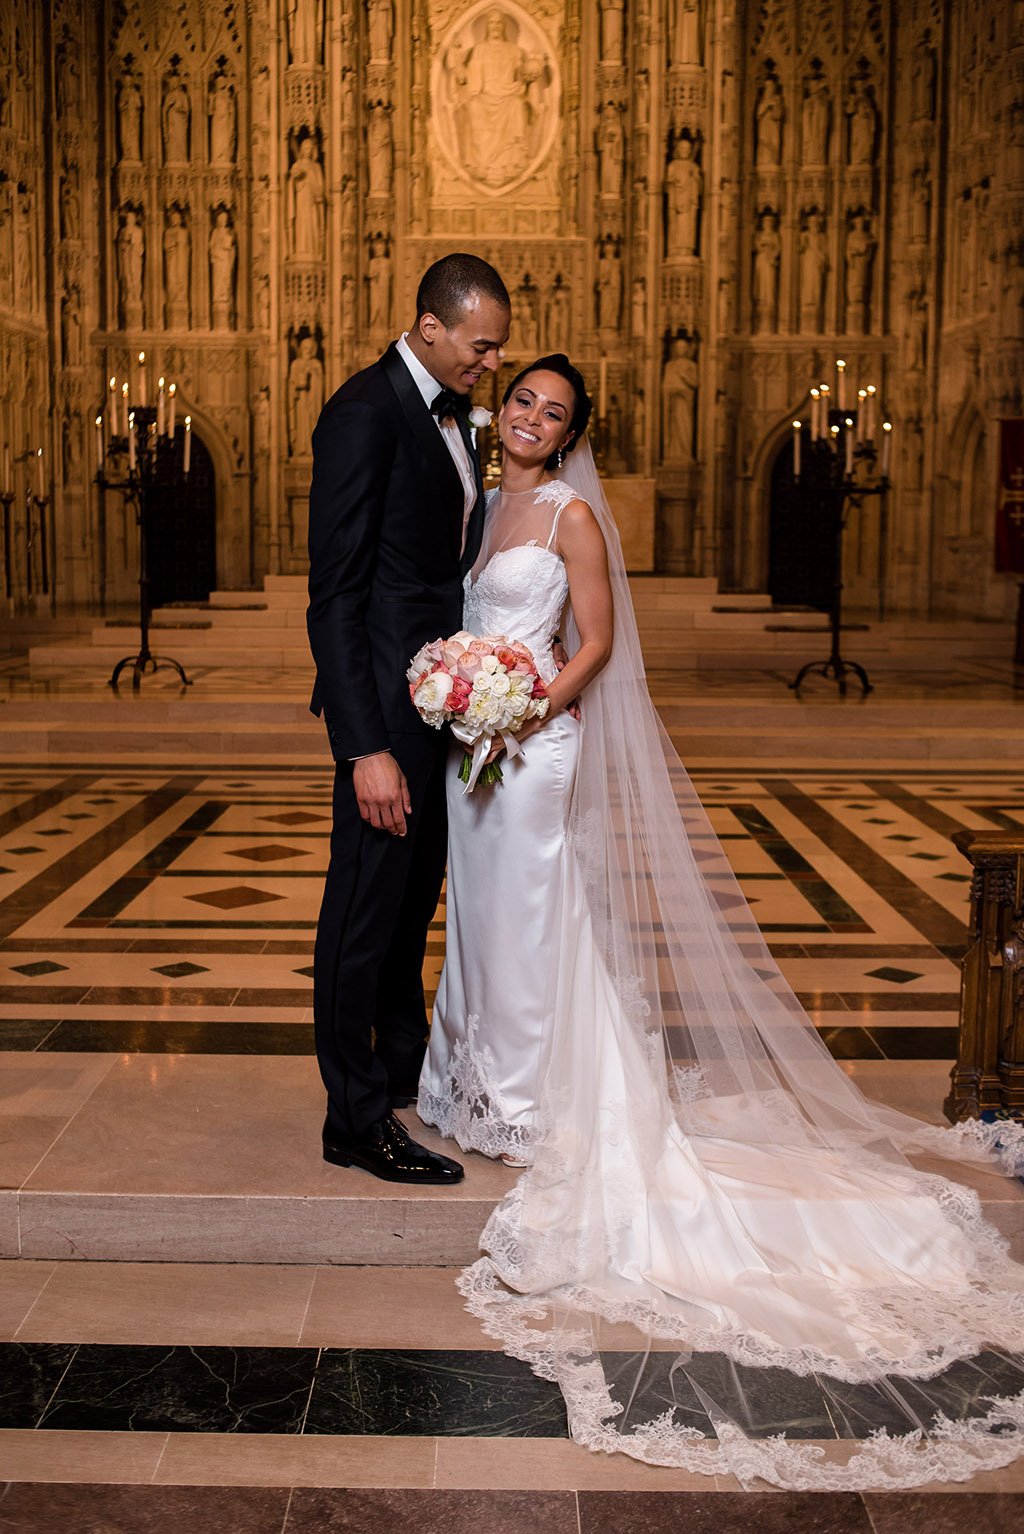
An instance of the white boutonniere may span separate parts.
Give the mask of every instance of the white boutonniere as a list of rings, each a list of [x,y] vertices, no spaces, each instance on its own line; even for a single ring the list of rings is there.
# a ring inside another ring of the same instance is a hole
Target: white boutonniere
[[[471,408],[468,418],[473,446],[476,447],[478,429],[489,427],[493,419],[492,412],[485,407],[477,405]]]

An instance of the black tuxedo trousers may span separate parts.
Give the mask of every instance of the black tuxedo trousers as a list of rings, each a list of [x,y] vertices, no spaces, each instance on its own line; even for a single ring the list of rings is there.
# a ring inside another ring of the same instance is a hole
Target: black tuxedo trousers
[[[442,887],[447,847],[445,765],[451,737],[424,726],[412,706],[404,673],[419,646],[462,627],[462,577],[477,555],[482,534],[483,493],[476,456],[465,435],[479,484],[462,553],[463,485],[442,435],[394,346],[380,361],[347,381],[325,406],[313,437],[314,463],[310,500],[310,597],[307,624],[317,675],[310,708],[323,714],[335,763],[331,849],[314,953],[314,1012],[317,1055],[328,1097],[327,1124],[339,1138],[355,1138],[388,1111],[389,1097],[416,1083],[425,1051],[427,1028],[422,972],[428,930]],[[361,818],[355,796],[353,758],[389,749],[405,775],[412,805],[404,839],[373,828]]]

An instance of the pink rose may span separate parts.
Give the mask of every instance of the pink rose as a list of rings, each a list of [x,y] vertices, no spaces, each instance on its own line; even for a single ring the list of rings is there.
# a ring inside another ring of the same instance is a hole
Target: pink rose
[[[465,713],[469,704],[472,690],[469,684],[457,676],[453,681],[452,689],[447,702],[447,707],[451,713],[460,715]]]
[[[470,642],[467,648],[469,654],[479,657],[483,657],[493,653],[493,645],[486,640],[474,638]]]
[[[479,671],[479,656],[465,655],[458,663],[455,674],[471,686]]]
[[[543,681],[538,676],[535,681],[531,696],[535,699],[547,697],[547,689]]]

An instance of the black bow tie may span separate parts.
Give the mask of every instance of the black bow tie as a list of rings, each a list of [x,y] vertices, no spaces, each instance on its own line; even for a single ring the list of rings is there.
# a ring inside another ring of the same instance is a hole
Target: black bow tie
[[[430,405],[431,412],[441,421],[448,418],[468,417],[471,407],[471,402],[468,395],[459,394],[447,388],[442,388]]]

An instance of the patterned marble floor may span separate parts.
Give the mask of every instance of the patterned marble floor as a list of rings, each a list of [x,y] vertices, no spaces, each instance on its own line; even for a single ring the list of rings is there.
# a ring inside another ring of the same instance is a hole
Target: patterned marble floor
[[[827,1531],[831,1534],[935,1534],[971,1525],[978,1534],[1008,1534],[1024,1525],[1024,1466],[918,1496],[745,1496],[736,1487],[584,1452],[570,1442],[551,1390],[497,1352],[456,1300],[450,1266],[328,1266],[314,1261],[168,1262],[16,1260],[0,1266],[0,1530],[169,1531],[205,1524],[229,1534],[311,1534],[315,1530],[514,1531],[531,1522],[543,1534]],[[110,1179],[145,1175],[156,1195],[180,1167],[145,1139],[174,1102],[213,1102],[202,1082],[241,1077],[294,1106],[313,1078],[309,966],[329,829],[329,769],[319,760],[208,764],[157,755],[144,764],[100,755],[74,760],[0,760],[0,1228],[6,1189],[70,1187],[110,1155],[109,1118],[138,1103],[139,1168],[105,1167]],[[693,777],[770,945],[832,1051],[868,1092],[937,1119],[953,1049],[969,879],[949,836],[960,827],[1016,827],[1024,823],[1024,776],[1012,763],[983,769],[961,763],[913,766],[876,757],[867,731],[862,759],[837,763],[809,746],[782,763],[699,765]],[[964,696],[1020,702],[1013,671],[970,664],[938,686],[932,673],[902,679],[906,697],[951,705]],[[845,1453],[843,1431],[818,1401],[778,1401],[766,1390],[762,1431],[801,1428],[830,1457]],[[766,673],[744,682],[715,673],[705,684],[724,699],[777,696],[780,680]],[[652,678],[662,705],[693,696],[694,673]],[[431,996],[443,958],[443,901],[431,934],[425,978]],[[491,1198],[508,1175],[486,1164],[473,1175]],[[225,672],[208,679],[212,692],[236,685]],[[12,662],[6,696],[21,688]]]

